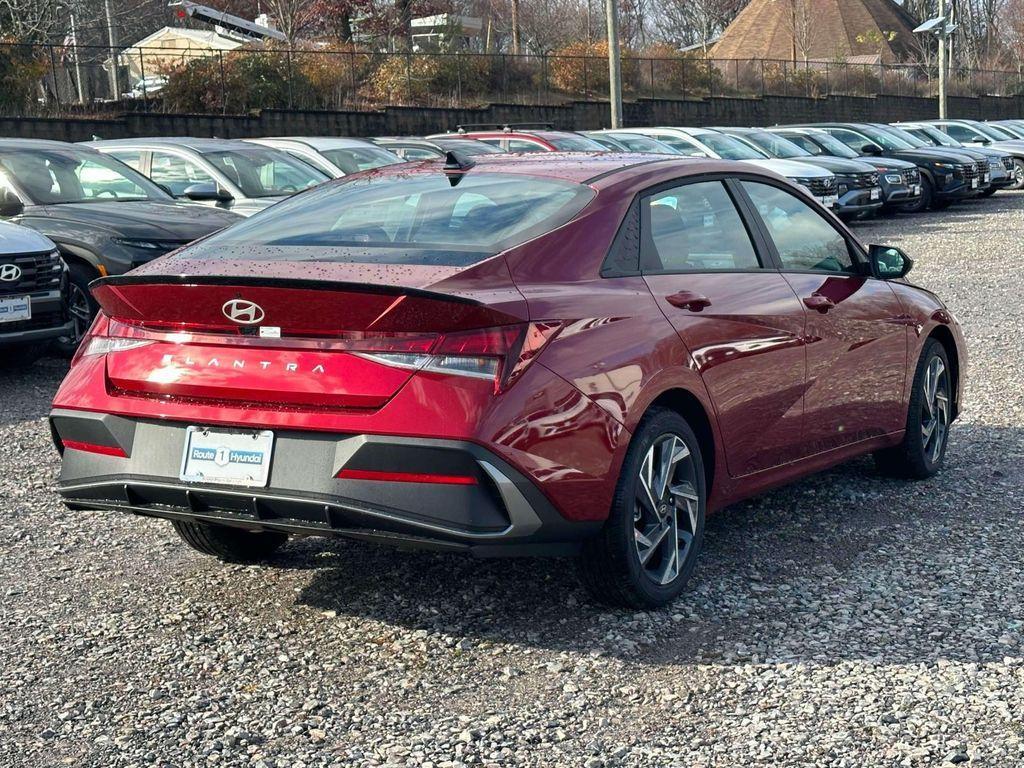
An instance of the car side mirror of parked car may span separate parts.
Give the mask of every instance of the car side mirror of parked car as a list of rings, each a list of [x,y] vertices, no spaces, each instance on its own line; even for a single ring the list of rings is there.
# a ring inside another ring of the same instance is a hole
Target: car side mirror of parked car
[[[207,201],[226,202],[232,200],[233,196],[213,182],[201,182],[190,186],[184,189],[183,196],[192,201]]]
[[[913,260],[898,248],[891,246],[872,244],[869,248],[869,255],[871,272],[874,277],[881,279],[898,279],[907,275],[913,266]]]
[[[24,210],[24,203],[9,190],[0,190],[0,218],[10,218],[18,216],[22,214]]]
[[[867,155],[877,156],[882,154],[882,148],[877,145],[872,143],[868,143],[861,148],[862,154]]]

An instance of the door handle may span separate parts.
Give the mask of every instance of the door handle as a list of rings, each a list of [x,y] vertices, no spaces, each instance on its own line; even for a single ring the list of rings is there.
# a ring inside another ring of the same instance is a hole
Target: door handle
[[[803,299],[803,302],[807,308],[816,310],[821,313],[825,313],[836,306],[834,302],[826,296],[816,293]]]
[[[711,301],[705,296],[689,291],[684,290],[666,297],[666,301],[677,308],[686,309],[692,312],[700,312],[705,308],[711,306]]]

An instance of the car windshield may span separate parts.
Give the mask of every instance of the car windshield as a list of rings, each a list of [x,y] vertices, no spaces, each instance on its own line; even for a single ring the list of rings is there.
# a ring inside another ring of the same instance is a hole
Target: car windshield
[[[858,158],[860,155],[842,142],[829,134],[824,132],[815,132],[812,138],[815,143],[824,149],[826,153],[832,156],[840,157],[850,159]]]
[[[894,151],[911,149],[913,146],[901,138],[891,133],[876,128],[872,126],[866,126],[856,129],[861,133],[867,137],[871,141],[885,149]]]
[[[661,141],[639,134],[616,133],[610,135],[613,139],[621,144],[631,151],[658,154],[682,154],[679,150]]]
[[[249,198],[258,198],[288,195],[319,184],[328,179],[326,175],[282,151],[254,147],[250,149],[236,149],[203,153],[204,158],[224,174]]]
[[[544,138],[555,147],[558,151],[571,152],[607,152],[606,148],[597,142],[587,137],[581,136],[545,136]]]
[[[563,181],[508,174],[467,172],[455,187],[443,172],[424,174],[394,174],[383,177],[354,177],[349,181],[324,186],[281,203],[206,240],[197,246],[197,258],[229,255],[232,247],[244,248],[247,258],[323,260],[360,263],[449,265],[467,266],[559,226],[575,216],[595,195],[589,187]],[[266,247],[252,255],[252,245]]]
[[[1014,136],[1002,129],[988,124],[977,122],[979,123],[971,123],[971,126],[993,140],[1000,141],[1004,141],[1014,139]]]
[[[943,132],[939,129],[932,126],[919,126],[913,130],[927,136],[935,145],[953,148],[964,147],[961,143]]]
[[[772,157],[783,158],[808,157],[812,154],[784,137],[765,131],[743,132],[742,137],[752,143]]]
[[[401,158],[385,149],[374,147],[350,147],[346,148],[335,148],[319,150],[321,154],[347,175],[375,168],[404,162]]]
[[[925,147],[929,145],[926,141],[898,127],[887,127],[878,129],[901,139],[913,147],[918,148]]]
[[[722,159],[739,160],[764,159],[766,154],[753,148],[734,137],[723,134],[713,133],[702,133],[697,136],[697,140],[709,147],[712,151]]]
[[[1015,139],[1024,138],[1024,126],[1014,123],[1012,124],[1000,124],[1000,128],[1011,135]]]
[[[446,139],[442,140],[433,140],[439,146],[446,151],[456,151],[462,154],[471,156],[475,155],[494,154],[506,154],[506,152],[499,147],[479,141],[471,140]]]
[[[663,134],[659,133],[652,137],[656,140],[674,149],[680,154],[691,157],[702,157],[707,156],[705,152],[691,140],[686,139],[668,134]]]
[[[26,193],[34,205],[172,199],[155,184],[131,168],[117,160],[94,151],[69,148],[17,149],[0,151],[0,166],[9,178]]]

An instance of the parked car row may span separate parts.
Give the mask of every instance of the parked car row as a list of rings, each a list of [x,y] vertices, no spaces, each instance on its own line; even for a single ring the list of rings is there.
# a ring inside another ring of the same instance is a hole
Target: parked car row
[[[939,120],[896,124],[830,123],[763,128],[731,127],[703,128],[661,127],[577,132],[559,131],[546,127],[465,125],[452,132],[420,137],[271,137],[240,140],[156,137],[73,143],[0,139],[0,219],[33,229],[49,240],[30,248],[13,245],[32,238],[10,236],[1,267],[24,276],[24,282],[0,279],[0,322],[11,351],[0,359],[26,359],[44,351],[52,338],[65,355],[73,352],[99,307],[87,288],[97,278],[121,274],[328,180],[400,163],[441,159],[453,151],[459,157],[546,152],[595,153],[639,153],[742,161],[782,175],[846,221],[884,210],[911,212],[945,207],[959,200],[992,194],[1001,188],[1024,188],[1024,121]],[[62,263],[64,307],[52,312],[51,299],[31,281],[32,270],[20,265],[44,254],[56,254]],[[11,297],[28,297],[21,305]]]

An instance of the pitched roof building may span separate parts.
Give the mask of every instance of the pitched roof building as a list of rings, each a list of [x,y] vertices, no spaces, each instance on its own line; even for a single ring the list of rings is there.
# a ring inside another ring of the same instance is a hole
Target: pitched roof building
[[[751,0],[723,33],[711,52],[712,59],[733,59],[818,60],[875,61],[890,62],[914,58],[917,51],[913,30],[917,23],[903,8],[891,0]]]

